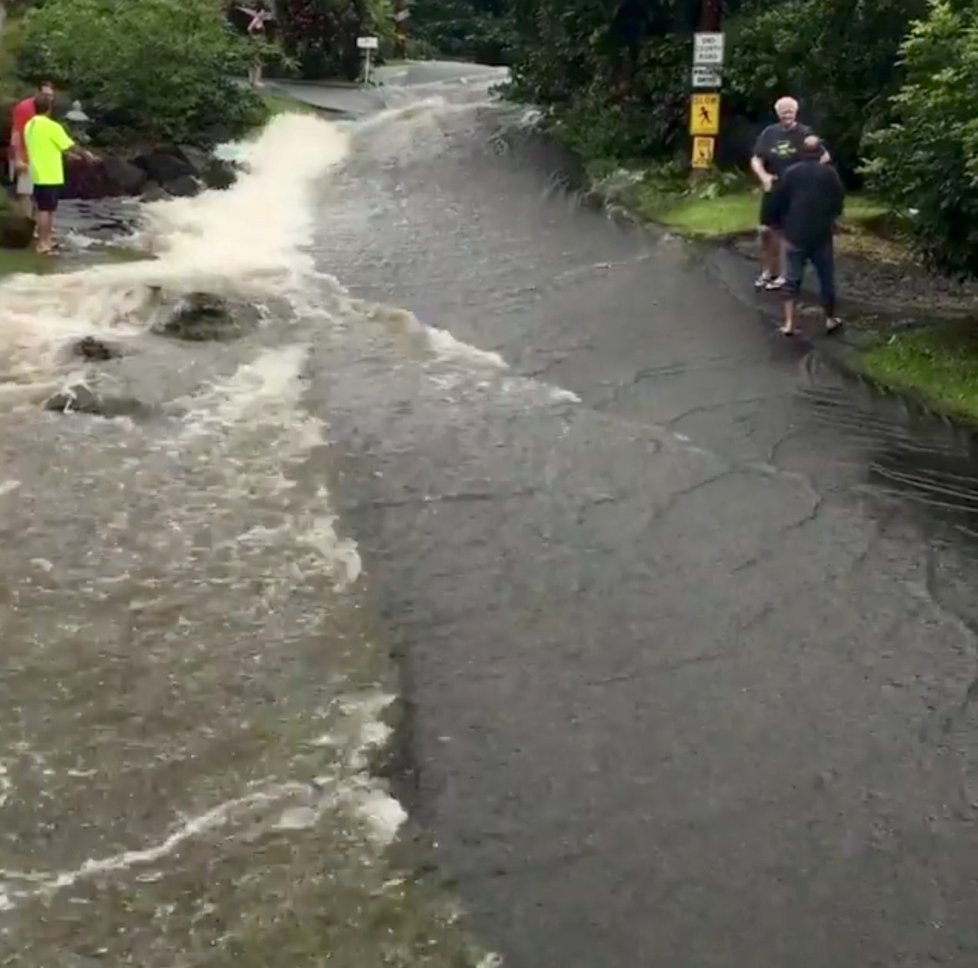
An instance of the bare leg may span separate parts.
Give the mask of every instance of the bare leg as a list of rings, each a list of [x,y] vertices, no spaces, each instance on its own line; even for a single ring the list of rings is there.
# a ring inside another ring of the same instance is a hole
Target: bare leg
[[[775,230],[768,227],[762,227],[760,235],[762,268],[772,277],[779,274],[780,265],[777,253],[780,245],[778,234]]]
[[[53,212],[38,211],[36,218],[38,235],[37,250],[40,253],[46,253],[51,251],[53,247]]]
[[[783,234],[779,231],[775,232],[776,240],[776,250],[773,255],[775,266],[775,275],[782,278],[786,275],[786,242]]]
[[[794,298],[785,299],[784,306],[784,322],[780,331],[784,335],[788,336],[793,335],[796,331],[795,318],[797,302]]]

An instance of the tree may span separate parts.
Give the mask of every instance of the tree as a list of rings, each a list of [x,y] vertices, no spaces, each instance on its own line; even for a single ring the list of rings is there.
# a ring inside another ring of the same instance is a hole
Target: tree
[[[342,77],[354,80],[361,72],[362,54],[355,44],[358,36],[372,34],[379,35],[385,48],[389,48],[393,40],[394,18],[391,0],[278,0],[278,9],[281,20],[281,30],[287,53],[297,61],[302,75],[307,78]]]
[[[178,141],[206,140],[208,131],[220,137],[234,136],[261,119],[264,109],[259,99],[237,82],[254,51],[247,42],[236,37],[226,23],[220,3],[215,0],[49,0],[27,14],[19,73],[35,80],[48,76],[92,104],[97,112],[109,112],[120,123],[142,136]]]
[[[866,169],[872,185],[905,210],[914,213],[910,222],[918,250],[931,265],[955,274],[978,276],[978,41],[978,9],[972,3],[933,2],[928,16],[913,28],[901,51],[905,82],[892,102],[896,119],[866,137],[871,160]]]
[[[863,131],[888,119],[891,99],[901,80],[897,54],[911,24],[927,13],[927,0],[788,0],[772,4],[769,0],[757,0],[730,24],[730,60],[725,79],[727,91],[734,99],[730,106],[756,118],[771,118],[774,99],[788,93],[801,101],[803,119],[824,136],[836,159],[849,174],[858,169]]]
[[[414,36],[442,55],[470,59],[483,63],[500,64],[508,62],[511,39],[511,23],[508,17],[510,5],[509,0],[413,0],[411,7],[411,23]]]

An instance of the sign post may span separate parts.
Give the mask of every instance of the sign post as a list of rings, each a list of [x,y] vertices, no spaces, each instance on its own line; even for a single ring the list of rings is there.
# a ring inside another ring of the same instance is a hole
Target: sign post
[[[395,0],[394,5],[395,37],[397,56],[401,58],[407,58],[407,36],[409,28],[410,16],[409,0]]]
[[[715,154],[715,142],[719,133],[722,78],[722,70],[725,57],[725,34],[719,31],[699,31],[694,36],[693,61],[691,75],[691,94],[689,131],[692,138],[691,168],[695,171],[703,171],[712,167]]]
[[[365,53],[364,78],[364,83],[369,85],[371,78],[371,56],[372,52],[379,49],[379,39],[375,36],[362,36],[357,38],[357,47]]]

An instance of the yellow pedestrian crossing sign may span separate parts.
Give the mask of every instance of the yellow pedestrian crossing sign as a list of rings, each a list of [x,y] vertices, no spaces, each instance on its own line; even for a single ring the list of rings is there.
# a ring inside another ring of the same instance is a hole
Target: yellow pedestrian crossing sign
[[[693,138],[692,159],[692,167],[695,169],[707,169],[711,167],[714,158],[715,144],[715,138],[706,136],[697,136]]]
[[[715,136],[719,134],[720,111],[720,95],[716,93],[708,93],[704,94],[693,94],[691,98],[690,133],[695,136]]]

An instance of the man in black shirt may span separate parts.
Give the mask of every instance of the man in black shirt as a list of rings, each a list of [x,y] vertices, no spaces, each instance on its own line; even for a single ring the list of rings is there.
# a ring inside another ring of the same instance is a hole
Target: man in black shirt
[[[785,283],[784,324],[780,332],[787,336],[794,336],[796,303],[807,262],[811,261],[818,276],[822,303],[825,313],[826,331],[831,333],[842,324],[836,315],[833,238],[836,220],[843,214],[845,188],[834,167],[820,163],[823,150],[819,137],[810,134],[803,141],[800,161],[786,171],[770,195],[770,212],[783,233],[786,245],[787,270]]]
[[[781,97],[774,106],[779,119],[778,123],[765,128],[757,139],[750,164],[763,189],[760,213],[760,237],[762,252],[762,272],[754,284],[757,289],[777,290],[784,286],[784,252],[780,229],[774,217],[772,206],[772,192],[779,179],[798,159],[804,140],[811,132],[809,128],[797,121],[798,102],[790,97]],[[828,152],[823,150],[821,160],[827,163],[830,159]]]

